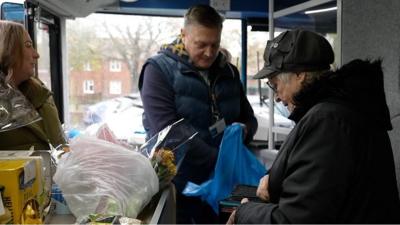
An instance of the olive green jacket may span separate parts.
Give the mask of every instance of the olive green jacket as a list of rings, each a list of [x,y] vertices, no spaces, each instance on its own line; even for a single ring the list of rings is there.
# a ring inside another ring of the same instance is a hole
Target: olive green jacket
[[[52,146],[56,147],[61,144],[65,144],[66,142],[65,138],[58,115],[58,111],[54,103],[52,92],[45,87],[46,86],[37,79],[32,78],[19,86],[20,91],[24,94],[38,112],[43,119],[16,129],[4,132],[0,132],[0,150],[29,150],[33,145],[35,150],[45,150],[50,149],[49,142]]]

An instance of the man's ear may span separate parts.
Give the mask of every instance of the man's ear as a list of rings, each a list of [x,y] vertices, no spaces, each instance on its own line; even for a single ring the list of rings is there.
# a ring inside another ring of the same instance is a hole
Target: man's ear
[[[182,41],[183,41],[186,35],[186,31],[185,28],[181,28],[181,37]]]

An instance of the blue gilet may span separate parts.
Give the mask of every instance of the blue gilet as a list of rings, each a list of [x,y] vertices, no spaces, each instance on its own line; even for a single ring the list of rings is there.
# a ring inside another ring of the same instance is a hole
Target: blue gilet
[[[165,76],[175,92],[175,102],[177,113],[198,131],[202,139],[212,146],[218,147],[221,139],[222,134],[213,139],[209,131],[209,127],[216,122],[213,116],[212,107],[213,102],[211,98],[215,97],[215,107],[220,116],[224,118],[227,125],[237,121],[240,115],[240,110],[241,83],[239,77],[238,71],[232,66],[218,57],[216,61],[209,69],[209,77],[210,85],[203,79],[197,69],[185,62],[180,60],[172,54],[165,53],[161,53],[148,59],[147,63],[149,63],[159,68]],[[146,129],[146,116],[143,122]]]

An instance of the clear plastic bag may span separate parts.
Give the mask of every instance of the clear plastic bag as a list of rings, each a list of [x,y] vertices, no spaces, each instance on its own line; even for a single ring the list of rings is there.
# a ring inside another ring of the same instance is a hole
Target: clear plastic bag
[[[0,73],[0,132],[2,132],[18,128],[40,120],[41,118],[37,111],[35,110],[33,106],[22,93],[18,90],[10,86],[5,80],[4,74]]]
[[[120,215],[132,218],[136,218],[139,213],[144,207],[158,191],[158,178],[149,160],[138,152],[129,150],[119,145],[94,138],[81,135],[72,140],[70,144],[70,152],[64,153],[58,163],[57,171],[54,176],[55,183],[59,186],[70,209],[77,219],[77,221],[83,221],[89,214]]]
[[[151,138],[147,142],[141,146],[139,151],[146,157],[150,159],[159,179],[160,189],[166,188],[176,174],[187,150],[185,144],[193,139],[198,133],[193,127],[184,122],[184,118],[177,121],[166,127]]]
[[[179,120],[166,127],[151,138],[145,143],[140,147],[140,152],[148,158],[152,158],[157,149],[166,148],[171,149],[174,153],[176,162],[180,162],[183,158],[186,152],[185,145],[188,141],[192,140],[198,133],[194,128],[187,124],[183,118]]]

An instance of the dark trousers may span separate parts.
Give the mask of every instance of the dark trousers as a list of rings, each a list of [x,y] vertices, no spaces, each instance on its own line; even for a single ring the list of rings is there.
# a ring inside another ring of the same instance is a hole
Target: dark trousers
[[[218,224],[218,217],[211,207],[207,202],[203,202],[200,198],[194,197],[189,197],[185,196],[180,193],[176,193],[176,220],[177,224]]]

